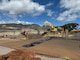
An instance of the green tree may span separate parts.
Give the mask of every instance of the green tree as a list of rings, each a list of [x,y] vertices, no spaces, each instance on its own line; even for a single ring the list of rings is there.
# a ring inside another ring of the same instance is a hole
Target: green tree
[[[78,29],[76,28],[80,25],[77,23],[70,23],[66,24],[60,27],[64,28],[64,30],[67,29],[70,31],[74,29]]]

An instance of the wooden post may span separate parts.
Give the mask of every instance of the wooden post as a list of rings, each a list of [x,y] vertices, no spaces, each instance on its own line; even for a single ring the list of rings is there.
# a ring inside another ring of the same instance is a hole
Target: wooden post
[[[63,27],[61,33],[62,37],[65,37],[65,31]]]
[[[29,37],[27,33],[26,35],[26,39],[30,38]]]
[[[26,39],[28,39],[29,38],[28,31],[26,31],[25,34]]]
[[[66,38],[68,38],[68,29],[65,30],[66,34]]]

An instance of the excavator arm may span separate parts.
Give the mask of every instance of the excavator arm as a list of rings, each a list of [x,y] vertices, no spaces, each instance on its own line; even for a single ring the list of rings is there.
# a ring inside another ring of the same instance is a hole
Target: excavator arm
[[[54,32],[57,32],[59,30],[56,28],[51,24],[49,26],[53,29],[50,31]]]

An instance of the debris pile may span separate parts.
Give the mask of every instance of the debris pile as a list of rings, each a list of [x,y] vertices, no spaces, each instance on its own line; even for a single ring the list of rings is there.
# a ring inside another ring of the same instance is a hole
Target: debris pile
[[[42,60],[40,58],[36,57],[34,56],[36,56],[35,52],[33,52],[26,50],[14,50],[16,51],[12,51],[7,54],[0,56],[0,60]]]

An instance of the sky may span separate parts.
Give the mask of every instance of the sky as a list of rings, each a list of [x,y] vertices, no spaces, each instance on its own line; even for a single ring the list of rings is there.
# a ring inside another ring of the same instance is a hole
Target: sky
[[[0,0],[0,23],[16,23],[31,24],[38,24],[42,26],[43,25],[45,21],[47,21],[51,23],[55,26],[59,26],[69,23],[76,23],[80,24],[80,0]]]

